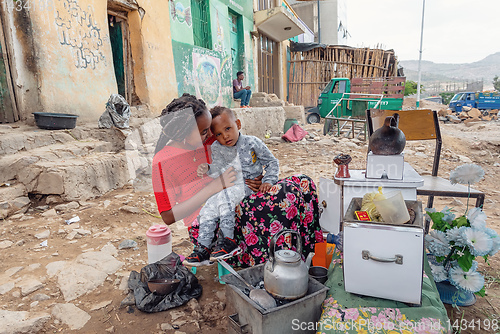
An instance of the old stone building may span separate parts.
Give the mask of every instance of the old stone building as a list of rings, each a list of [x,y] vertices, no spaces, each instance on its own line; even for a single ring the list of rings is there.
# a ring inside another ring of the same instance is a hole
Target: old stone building
[[[205,100],[209,106],[233,104],[232,83],[237,71],[245,71],[245,82],[255,91],[274,93],[282,99],[286,98],[286,40],[304,32],[305,27],[285,0],[175,0],[161,1],[139,0],[7,0],[1,3],[1,23],[0,96],[3,101],[0,111],[0,124],[32,119],[31,112],[48,112],[77,114],[80,122],[95,122],[105,109],[105,105],[111,94],[119,93],[133,106],[144,106],[157,115],[169,101],[187,91]]]

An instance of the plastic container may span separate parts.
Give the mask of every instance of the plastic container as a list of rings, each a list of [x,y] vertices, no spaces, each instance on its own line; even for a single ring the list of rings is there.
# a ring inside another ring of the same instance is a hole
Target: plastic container
[[[284,133],[285,133],[291,128],[293,124],[298,124],[298,120],[294,118],[288,118],[290,119],[286,119],[284,125]]]
[[[314,256],[312,259],[312,266],[319,266],[328,268],[330,265],[333,255],[333,253],[335,249],[335,245],[331,242],[327,243],[325,240],[324,242],[318,243],[315,244]]]
[[[385,194],[386,199],[380,200],[374,199],[373,202],[383,219],[383,221],[392,224],[404,224],[410,220],[410,216],[403,197],[401,191],[396,191]]]
[[[154,263],[160,260],[169,255],[172,251],[171,235],[171,231],[168,226],[164,225],[152,225],[146,233],[147,239],[148,261],[149,264]]]
[[[75,128],[78,115],[68,114],[53,113],[43,112],[33,112],[34,117],[35,119],[35,123],[39,128],[43,129],[52,130],[67,129],[71,129]]]

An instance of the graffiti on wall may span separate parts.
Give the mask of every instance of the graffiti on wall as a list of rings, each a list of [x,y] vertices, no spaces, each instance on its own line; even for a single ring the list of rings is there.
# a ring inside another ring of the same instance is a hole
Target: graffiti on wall
[[[186,23],[187,27],[191,27],[192,24],[191,9],[190,7],[184,7],[184,6],[180,1],[176,2],[172,0],[170,0],[170,12],[171,16],[174,21],[176,20],[180,23]]]
[[[86,10],[82,9],[76,0],[58,0],[59,4],[58,8],[55,12],[55,22],[57,26],[58,36],[60,44],[66,46],[71,47],[74,54],[75,64],[76,68],[88,68],[95,69],[100,60],[104,60],[104,56],[101,50],[103,43],[100,34],[100,30],[95,19],[93,8],[89,5]]]
[[[193,78],[196,94],[197,97],[204,100],[210,108],[214,106],[222,104],[221,75],[220,59],[212,56],[192,52],[193,72]]]
[[[217,32],[216,37],[217,35],[217,40],[215,44],[214,45],[214,50],[217,51],[221,52],[224,51],[224,31],[220,23],[219,18],[219,12],[220,11],[216,10],[216,26]]]

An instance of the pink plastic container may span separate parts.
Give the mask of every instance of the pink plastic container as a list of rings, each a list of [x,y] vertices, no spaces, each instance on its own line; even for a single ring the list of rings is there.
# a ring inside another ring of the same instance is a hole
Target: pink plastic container
[[[171,231],[167,225],[152,225],[146,233],[147,238],[148,260],[149,264],[156,262],[162,259],[168,255],[172,252]]]

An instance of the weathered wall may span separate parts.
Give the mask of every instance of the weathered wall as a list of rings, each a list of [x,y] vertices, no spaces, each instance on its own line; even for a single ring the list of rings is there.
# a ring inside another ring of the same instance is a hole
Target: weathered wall
[[[46,112],[67,113],[80,115],[79,121],[86,121],[97,120],[104,110],[106,101],[111,93],[117,92],[107,22],[107,3],[99,0],[56,0],[48,2],[51,7],[32,6],[31,11],[32,29],[38,68],[38,90],[42,107]]]
[[[277,136],[281,135],[283,132],[283,128],[285,120],[285,111],[283,107],[259,107],[253,108],[238,108],[232,109],[235,113],[238,119],[240,119],[242,127],[241,133],[247,135],[252,135],[264,139],[266,135]]]
[[[4,2],[2,6],[6,29],[6,37],[12,57],[12,69],[17,103],[23,119],[29,118],[32,111],[39,111],[76,114],[80,116],[78,122],[95,122],[103,112],[110,94],[118,92],[115,76],[108,26],[107,1],[99,0],[45,0],[43,1],[31,1],[31,6],[20,9],[10,8]],[[140,3],[146,14],[141,18],[137,11],[129,12],[128,16],[132,50],[135,91],[143,103],[147,103],[152,111],[158,113],[177,93],[170,33],[169,8],[167,1],[144,0]]]
[[[233,62],[231,56],[230,37],[229,10],[242,16],[243,36],[243,44],[240,63],[244,66],[242,70],[246,73],[245,83],[254,87],[253,63],[252,46],[249,32],[253,27],[253,16],[252,5],[246,1],[222,0],[210,0],[210,14],[212,45],[212,49],[207,49],[193,45],[193,37],[191,17],[191,2],[187,0],[175,0],[170,2],[170,10],[171,32],[178,94],[180,95],[185,92],[193,94],[202,99],[211,107],[217,105],[231,105],[232,99]],[[186,21],[186,13],[189,18]]]
[[[43,106],[40,106],[38,90],[38,65],[37,60],[38,56],[36,51],[31,21],[30,12],[26,10],[17,10],[4,0],[0,5],[2,9],[1,12],[4,28],[4,35],[8,46],[4,52],[8,52],[10,59],[10,69],[13,81],[13,87],[15,94],[15,99],[20,115],[21,119],[26,119],[34,111],[43,111]]]
[[[175,73],[174,72],[174,62],[171,39],[171,31],[169,18],[169,8],[168,1],[148,0],[143,0],[138,2],[145,11],[145,14],[141,21],[138,11],[129,13],[129,21],[131,32],[132,56],[134,60],[134,76],[136,93],[138,94],[142,102],[147,103],[153,113],[159,114],[164,107],[174,98],[178,96]]]

